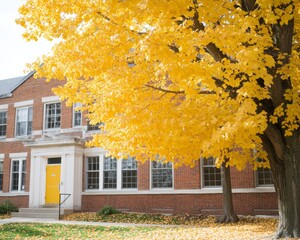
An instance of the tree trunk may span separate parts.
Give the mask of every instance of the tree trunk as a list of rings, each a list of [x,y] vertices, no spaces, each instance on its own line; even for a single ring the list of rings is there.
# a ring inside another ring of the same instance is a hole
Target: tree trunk
[[[217,222],[222,223],[230,223],[237,222],[240,220],[239,219],[235,213],[234,211],[232,197],[231,179],[230,174],[230,166],[226,167],[226,163],[223,163],[221,167],[222,182],[223,198],[224,215],[217,219]]]
[[[284,238],[289,237],[300,238],[300,140],[298,134],[294,134],[294,136],[285,138],[284,140],[285,146],[281,147],[284,149],[282,157],[281,159],[276,152],[274,145],[271,144],[270,140],[263,139],[264,148],[267,151],[270,162],[273,175],[274,185],[277,194],[279,215],[279,223],[275,238]]]

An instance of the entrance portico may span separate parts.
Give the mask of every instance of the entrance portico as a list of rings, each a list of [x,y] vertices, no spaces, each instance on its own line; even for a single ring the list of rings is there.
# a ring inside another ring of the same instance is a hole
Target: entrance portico
[[[58,205],[57,197],[58,193],[71,194],[69,198],[63,203],[62,208],[66,209],[79,210],[81,209],[82,177],[83,156],[84,142],[77,138],[71,137],[57,136],[59,137],[41,138],[31,142],[27,142],[25,145],[31,148],[31,163],[29,203],[29,208],[39,208],[48,205]]]

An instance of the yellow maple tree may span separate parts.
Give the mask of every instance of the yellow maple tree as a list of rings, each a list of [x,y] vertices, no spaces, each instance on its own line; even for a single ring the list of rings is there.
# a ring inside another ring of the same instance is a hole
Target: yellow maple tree
[[[44,56],[33,65],[39,76],[67,81],[64,86],[56,88],[54,92],[70,105],[76,102],[82,103],[82,110],[88,111],[91,123],[105,122],[101,134],[96,135],[89,145],[105,147],[113,155],[129,154],[141,160],[155,159],[157,154],[179,166],[183,164],[193,166],[199,157],[216,156],[218,166],[225,161],[227,165],[243,169],[248,162],[256,166],[271,166],[279,202],[280,219],[277,237],[300,236],[300,139],[299,135],[300,109],[299,91],[300,87],[300,29],[300,0],[165,0],[131,0],[127,1],[113,0],[62,0],[58,1],[28,0],[20,9],[21,17],[16,21],[27,29],[23,36],[29,40],[36,40],[43,37],[49,40],[60,39],[53,49],[53,54]],[[257,163],[256,158],[266,160]],[[43,67],[38,67],[43,62]]]

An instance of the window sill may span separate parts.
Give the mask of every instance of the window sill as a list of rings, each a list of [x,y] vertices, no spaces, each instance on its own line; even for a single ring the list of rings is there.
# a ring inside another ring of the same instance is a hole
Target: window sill
[[[24,192],[18,191],[11,191],[9,192],[0,192],[0,196],[3,197],[3,196],[7,197],[20,196],[29,196],[29,192],[26,192],[22,191]]]

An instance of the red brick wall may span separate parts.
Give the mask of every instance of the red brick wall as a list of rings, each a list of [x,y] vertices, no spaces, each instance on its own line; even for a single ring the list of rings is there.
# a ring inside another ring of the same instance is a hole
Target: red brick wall
[[[27,148],[23,146],[22,142],[2,142],[0,146],[1,146],[1,154],[6,154],[4,155],[3,170],[3,192],[9,192],[10,190],[10,186],[11,166],[11,160],[9,156],[10,153],[14,153],[27,152],[26,165],[26,173],[25,188],[25,192],[29,191],[30,171],[30,149]],[[0,196],[1,198],[1,193]]]
[[[109,205],[124,211],[135,212],[161,213],[180,214],[208,214],[219,215],[223,213],[222,194],[147,194],[143,195],[82,195],[82,211],[90,211],[94,212],[99,210],[104,206]],[[278,214],[276,210],[277,208],[277,203],[275,193],[242,193],[233,195],[234,207],[237,214],[242,215],[261,215],[259,214],[273,215]]]
[[[138,166],[138,172],[137,170],[138,178],[138,189],[141,190],[149,190],[150,188],[150,166],[149,162],[146,162],[142,164],[139,163]]]
[[[14,204],[19,208],[24,208],[28,207],[29,201],[29,197],[27,196],[11,196],[13,197],[9,196],[8,198],[8,196],[4,197],[0,195],[0,204],[1,204],[7,200],[11,201]]]
[[[174,189],[197,189],[201,188],[200,183],[201,185],[201,174],[199,170],[200,168],[199,164],[200,165],[199,161],[195,164],[197,165],[193,168],[186,166],[184,166],[174,169]]]

